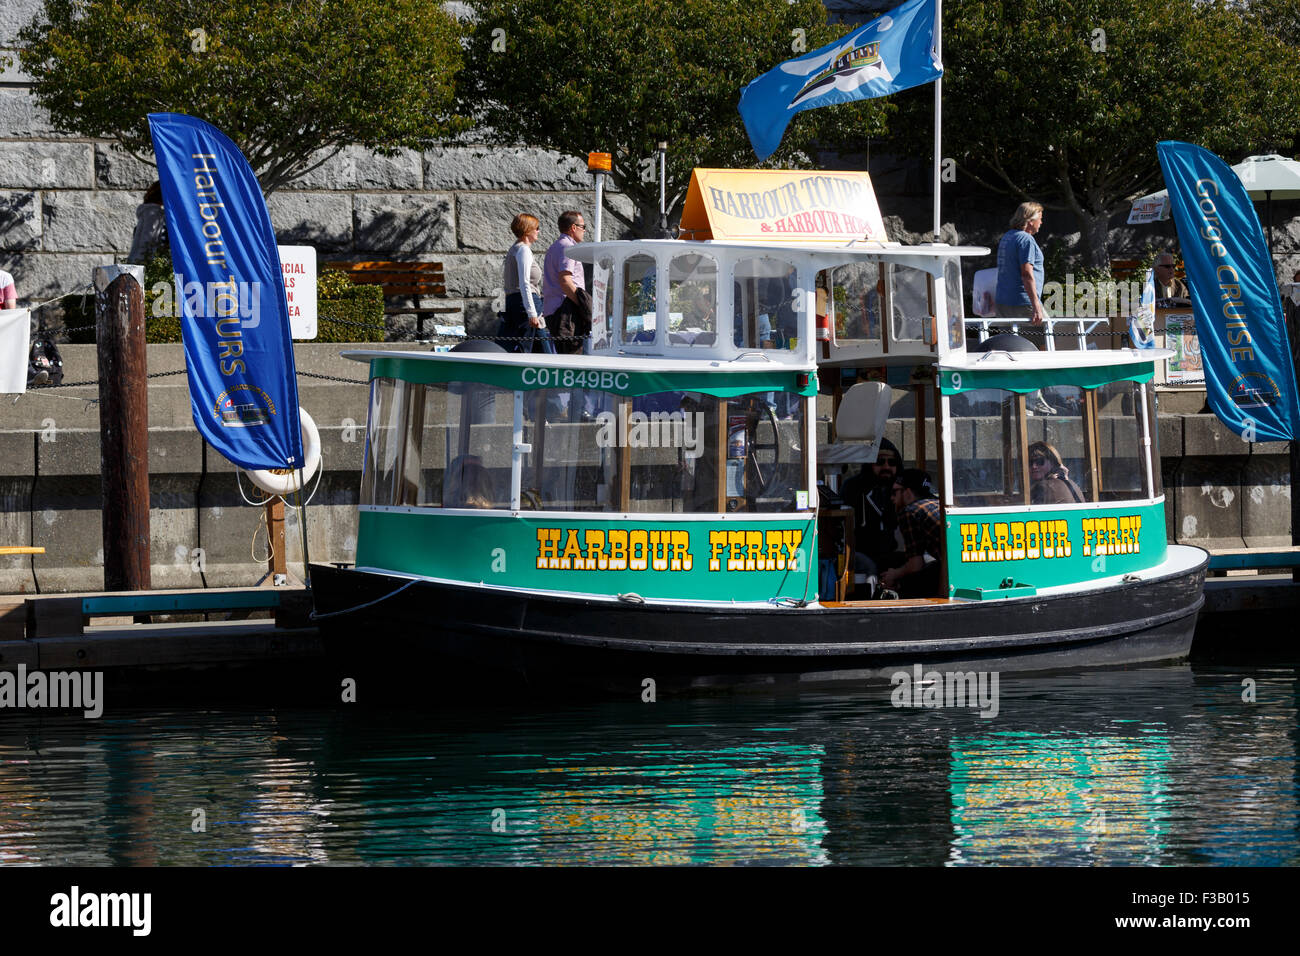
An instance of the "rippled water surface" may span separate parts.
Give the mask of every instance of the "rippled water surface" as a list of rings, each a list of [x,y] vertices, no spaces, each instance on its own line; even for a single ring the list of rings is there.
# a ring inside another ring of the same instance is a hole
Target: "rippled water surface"
[[[117,710],[96,721],[15,711],[0,712],[0,862],[55,864],[844,864],[1295,864],[1300,861],[1300,778],[1297,774],[1297,672],[1294,668],[1236,670],[1183,666],[1001,680],[998,716],[984,720],[974,710],[895,708],[886,689],[849,694],[584,704],[503,702],[388,710],[344,704],[322,709]]]

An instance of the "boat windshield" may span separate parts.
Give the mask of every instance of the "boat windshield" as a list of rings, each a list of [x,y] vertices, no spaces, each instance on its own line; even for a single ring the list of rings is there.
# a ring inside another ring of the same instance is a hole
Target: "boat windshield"
[[[390,377],[372,379],[370,417],[362,489],[363,506],[641,513],[791,512],[808,509],[808,465],[803,437],[810,398],[791,391],[729,389],[725,396],[687,390],[656,390],[634,395],[582,387],[513,389],[483,382],[457,381],[418,383]]]
[[[1030,391],[996,387],[971,389],[949,396],[953,440],[951,505],[960,508],[1076,505],[1153,499],[1162,494],[1158,464],[1153,465],[1147,453],[1154,440],[1152,382],[1123,380],[1098,383],[1091,387],[1078,384],[1053,385]]]

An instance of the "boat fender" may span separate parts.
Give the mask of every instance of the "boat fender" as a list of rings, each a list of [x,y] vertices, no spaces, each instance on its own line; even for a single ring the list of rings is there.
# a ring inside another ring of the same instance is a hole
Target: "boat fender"
[[[642,605],[646,603],[644,598],[635,592],[627,592],[616,595],[618,600],[625,603]]]
[[[303,447],[304,465],[302,469],[294,469],[244,470],[250,480],[259,488],[268,494],[281,496],[297,491],[314,476],[321,463],[321,445],[319,431],[313,419],[301,406],[299,412]]]

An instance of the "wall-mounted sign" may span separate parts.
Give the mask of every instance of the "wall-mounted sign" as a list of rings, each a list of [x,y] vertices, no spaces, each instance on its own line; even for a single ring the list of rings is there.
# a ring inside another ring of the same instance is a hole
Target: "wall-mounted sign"
[[[317,337],[317,260],[315,247],[309,246],[291,246],[279,245],[279,250],[292,336],[294,340],[311,340]]]

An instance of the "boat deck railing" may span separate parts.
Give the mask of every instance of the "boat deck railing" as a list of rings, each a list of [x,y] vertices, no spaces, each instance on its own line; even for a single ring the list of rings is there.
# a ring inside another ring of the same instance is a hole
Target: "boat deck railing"
[[[1057,351],[1057,336],[1071,343],[1066,347],[1083,351],[1089,349],[1088,338],[1102,328],[1105,335],[1110,335],[1110,319],[1103,317],[1048,317],[1044,322],[1042,333],[1047,351]],[[991,317],[969,317],[964,320],[967,333],[975,332],[982,343],[990,337],[990,325],[1009,328],[1012,333],[1020,334],[1020,326],[1030,326],[1027,320]]]

